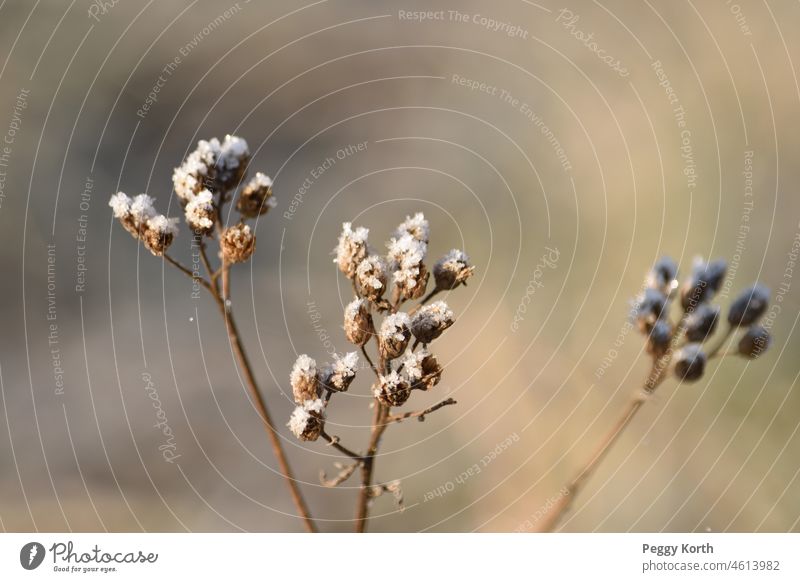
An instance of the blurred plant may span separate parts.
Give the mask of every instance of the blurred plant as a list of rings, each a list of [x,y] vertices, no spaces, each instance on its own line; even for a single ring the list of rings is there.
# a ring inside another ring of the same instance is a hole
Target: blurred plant
[[[173,186],[184,212],[186,222],[193,234],[192,248],[197,248],[205,270],[205,276],[184,266],[167,253],[178,232],[178,219],[166,217],[157,213],[153,205],[154,199],[145,193],[131,198],[122,192],[113,195],[109,203],[115,216],[126,230],[156,256],[161,257],[205,288],[211,295],[221,312],[232,349],[254,403],[265,425],[273,450],[294,502],[307,530],[317,531],[296,483],[265,401],[260,391],[234,319],[231,300],[230,271],[232,265],[249,260],[255,251],[256,238],[245,221],[267,213],[275,205],[271,178],[259,172],[241,188],[236,205],[239,221],[229,226],[223,218],[225,204],[231,202],[245,178],[250,157],[248,145],[243,138],[227,135],[222,142],[215,138],[199,141],[197,147],[173,173]],[[208,250],[210,246],[216,250],[218,266],[213,267]],[[308,414],[318,413],[310,405]]]
[[[388,252],[385,258],[376,253],[368,244],[368,229],[344,223],[334,261],[342,273],[351,281],[356,298],[344,308],[344,329],[347,340],[358,346],[375,376],[371,389],[373,417],[368,445],[364,453],[354,452],[325,430],[326,413],[334,394],[347,391],[357,374],[359,357],[356,351],[334,357],[333,363],[318,367],[315,361],[304,353],[298,357],[290,376],[290,381],[297,406],[292,414],[288,425],[295,436],[304,441],[315,441],[320,438],[352,460],[348,465],[337,465],[341,472],[330,480],[322,471],[320,477],[324,486],[334,487],[344,482],[360,468],[361,482],[357,503],[355,528],[359,533],[366,530],[370,502],[386,491],[402,504],[402,494],[399,481],[373,485],[374,464],[382,435],[390,424],[414,418],[422,422],[428,414],[457,402],[450,397],[424,410],[392,414],[392,408],[404,405],[415,390],[428,391],[439,383],[444,369],[427,347],[455,322],[454,314],[442,300],[427,304],[436,295],[464,284],[474,271],[466,254],[454,249],[436,263],[433,272],[436,286],[425,296],[430,274],[425,264],[430,226],[421,212],[400,224],[388,243]],[[400,310],[406,302],[419,299],[418,303],[405,312]],[[366,349],[373,339],[377,364]],[[383,316],[380,325],[376,325],[374,315]]]
[[[767,310],[771,292],[758,282],[742,291],[729,306],[725,330],[718,334],[717,342],[709,342],[719,326],[721,308],[710,303],[722,284],[728,267],[723,259],[708,263],[697,259],[690,275],[680,286],[677,280],[678,266],[672,259],[663,256],[648,274],[644,291],[635,301],[634,311],[637,328],[646,338],[648,352],[652,358],[651,369],[642,387],[624,408],[621,415],[610,431],[601,440],[588,461],[562,491],[566,492],[544,517],[540,527],[541,531],[552,531],[570,508],[575,497],[581,490],[640,409],[663,381],[672,373],[681,382],[694,382],[702,378],[709,360],[734,355],[754,360],[767,349],[770,343],[770,334],[758,322]],[[735,347],[725,348],[736,331],[741,333]],[[677,321],[671,321],[669,313],[676,303]]]

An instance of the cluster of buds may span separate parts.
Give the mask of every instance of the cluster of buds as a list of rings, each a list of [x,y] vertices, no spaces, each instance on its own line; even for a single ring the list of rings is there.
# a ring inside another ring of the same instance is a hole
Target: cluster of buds
[[[242,186],[236,205],[240,217],[239,222],[227,227],[222,224],[222,206],[228,202],[245,179],[250,159],[248,143],[241,137],[228,135],[221,141],[216,138],[198,141],[197,146],[173,172],[173,188],[183,210],[185,222],[194,235],[201,238],[218,236],[219,258],[230,264],[249,260],[255,249],[255,237],[244,221],[262,215],[275,206],[271,178],[260,172]],[[132,199],[120,191],[111,197],[109,204],[124,228],[140,241],[156,256],[163,256],[177,234],[177,219],[164,217],[155,211],[152,198],[144,193]]]
[[[756,358],[768,348],[771,335],[759,322],[769,306],[770,292],[764,285],[757,283],[743,290],[730,304],[727,314],[726,328],[721,334],[721,340],[708,347],[720,324],[722,309],[711,303],[723,284],[727,271],[727,264],[723,259],[707,262],[696,260],[689,277],[679,284],[677,264],[670,258],[662,257],[647,276],[645,289],[637,299],[634,310],[637,327],[647,338],[647,348],[656,360],[672,365],[673,372],[681,381],[697,381],[703,376],[708,360],[718,355],[732,334],[741,332],[735,347],[725,351],[721,355],[735,354],[750,359]],[[670,312],[673,304],[679,304],[680,317],[677,322],[670,321]]]
[[[435,355],[427,347],[456,321],[453,312],[444,301],[429,302],[437,293],[449,291],[465,284],[475,270],[464,251],[452,250],[435,263],[433,270],[435,285],[427,295],[430,272],[425,263],[430,235],[429,224],[422,213],[417,213],[400,224],[390,238],[385,256],[379,255],[369,243],[369,229],[344,223],[335,252],[334,264],[351,282],[356,296],[344,309],[344,329],[347,340],[361,349],[375,375],[371,390],[375,403],[388,409],[405,405],[414,390],[428,391],[440,382],[443,370]],[[314,440],[324,433],[324,411],[334,393],[345,391],[355,377],[358,360],[357,354],[353,352],[336,359],[334,364],[318,369],[310,357],[302,355],[297,359],[290,379],[297,406],[289,423],[290,430],[301,440]],[[306,411],[306,402],[312,399],[324,402],[316,417]],[[367,348],[371,341],[375,342],[376,363],[370,358]],[[418,299],[418,303],[404,312],[404,303]],[[308,428],[299,420],[312,418],[313,428]]]

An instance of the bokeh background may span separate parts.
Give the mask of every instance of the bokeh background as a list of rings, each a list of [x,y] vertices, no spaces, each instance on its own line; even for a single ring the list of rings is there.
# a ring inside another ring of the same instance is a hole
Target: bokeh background
[[[759,361],[724,358],[697,384],[664,383],[572,507],[563,531],[797,531],[800,527],[800,420],[797,252],[800,239],[798,75],[800,6],[795,2],[585,1],[422,2],[316,1],[37,2],[6,0],[0,4],[0,132],[3,136],[0,276],[0,524],[4,530],[301,531],[253,406],[239,380],[218,313],[209,298],[192,299],[191,281],[138,246],[112,219],[106,200],[115,190],[156,195],[159,207],[179,216],[170,173],[199,139],[234,133],[249,140],[253,168],[273,176],[279,206],[257,223],[258,249],[254,261],[234,270],[234,304],[256,371],[314,513],[325,531],[351,530],[356,480],[334,490],[319,487],[319,469],[331,472],[338,457],[324,443],[297,443],[283,425],[293,408],[287,377],[298,352],[324,361],[330,349],[347,350],[340,322],[351,292],[330,259],[343,220],[364,224],[378,248],[405,215],[422,210],[432,223],[431,258],[463,246],[479,269],[472,283],[447,297],[459,320],[435,347],[448,369],[436,392],[414,396],[409,410],[452,396],[460,403],[387,432],[377,467],[378,481],[402,480],[404,512],[387,495],[374,502],[372,531],[509,531],[533,529],[542,510],[589,453],[649,370],[643,340],[627,323],[631,300],[656,257],[669,253],[687,270],[696,255],[732,260],[721,304],[757,278],[783,296],[770,315],[774,345]],[[354,449],[366,446],[369,381],[362,377],[329,411],[329,427]],[[151,374],[181,457],[165,463],[155,413],[142,378]],[[360,142],[364,151],[342,157],[298,194],[312,170],[342,149]],[[141,110],[161,74],[179,57],[148,111]],[[420,22],[404,17],[415,10],[443,10],[439,19]],[[186,263],[191,255],[185,229],[172,249]]]

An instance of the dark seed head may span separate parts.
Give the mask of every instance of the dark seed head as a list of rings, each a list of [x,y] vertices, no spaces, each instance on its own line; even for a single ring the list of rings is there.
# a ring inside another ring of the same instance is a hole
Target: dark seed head
[[[770,296],[770,290],[762,284],[758,283],[742,292],[733,302],[730,307],[728,314],[728,322],[733,326],[748,326],[756,322],[765,312],[769,304]]]
[[[672,327],[668,321],[662,319],[655,322],[650,332],[648,340],[648,351],[653,354],[660,356],[664,354],[668,348],[672,337]]]
[[[667,297],[660,291],[653,288],[646,288],[643,293],[636,299],[636,320],[639,330],[643,333],[649,333],[655,323],[666,313],[667,301]]]
[[[742,337],[738,345],[738,353],[743,356],[750,359],[755,359],[768,349],[771,341],[771,337],[768,331],[763,327],[759,325],[755,325],[750,327]]]
[[[686,345],[676,354],[675,369],[675,373],[678,378],[688,382],[698,381],[703,375],[706,363],[706,355],[702,350],[700,344],[692,343]]]
[[[719,307],[704,303],[697,306],[695,310],[687,316],[686,325],[686,333],[687,339],[691,342],[703,342],[714,333],[719,319],[720,311]]]
[[[684,282],[681,288],[681,297],[682,307],[687,310],[711,299],[721,286],[727,271],[727,263],[722,258],[708,263],[699,263],[693,269],[692,275]]]
[[[678,267],[674,260],[667,256],[663,256],[656,262],[648,276],[647,283],[649,287],[656,289],[665,294],[669,293],[673,282],[677,276]]]

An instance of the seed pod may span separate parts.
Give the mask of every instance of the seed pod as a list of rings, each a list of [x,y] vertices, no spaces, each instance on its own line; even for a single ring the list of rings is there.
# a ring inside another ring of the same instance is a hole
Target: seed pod
[[[744,290],[739,295],[732,303],[729,309],[728,316],[728,322],[733,326],[748,326],[760,319],[765,312],[769,304],[770,296],[770,290],[760,283],[756,283],[751,287]]]
[[[681,299],[682,307],[686,310],[692,307],[709,300],[714,296],[721,286],[727,271],[727,263],[722,258],[708,263],[700,262],[696,264],[690,277],[683,284],[681,288]]]
[[[377,383],[373,385],[373,393],[374,397],[387,406],[402,406],[409,398],[411,390],[409,385],[397,372],[393,371],[385,376],[381,375]]]
[[[215,166],[217,187],[220,191],[225,192],[236,187],[244,176],[250,157],[249,147],[246,141],[241,137],[230,135],[226,135],[220,146],[218,155]]]
[[[237,224],[224,230],[220,239],[220,243],[223,259],[229,263],[238,263],[246,261],[252,256],[255,250],[256,238],[252,233],[249,225]]]
[[[258,172],[245,186],[241,192],[237,204],[237,208],[242,215],[249,218],[253,218],[266,213],[277,205],[272,191],[273,182],[270,177],[260,172]]]
[[[686,318],[686,336],[689,342],[703,342],[714,333],[719,320],[720,310],[719,306],[714,306],[704,303],[697,306]]]
[[[405,350],[409,342],[411,333],[409,329],[410,321],[408,315],[402,311],[388,316],[383,321],[378,335],[380,355],[387,361],[399,357]]]
[[[658,260],[648,275],[647,280],[647,285],[651,288],[655,289],[666,295],[668,295],[672,289],[676,278],[678,270],[677,265],[673,259],[665,255]]]
[[[349,222],[344,222],[342,230],[336,250],[336,257],[334,261],[338,266],[340,270],[347,278],[352,279],[356,276],[357,266],[368,256],[368,244],[367,242],[369,230],[363,227],[357,227],[354,232]]]
[[[292,388],[295,401],[298,405],[302,405],[306,402],[316,400],[319,396],[319,386],[316,362],[306,354],[302,354],[297,359],[290,375],[290,381]]]
[[[759,325],[754,325],[749,328],[739,341],[738,348],[738,353],[743,356],[750,359],[754,359],[758,357],[769,348],[771,341],[771,335],[765,328]]]
[[[429,240],[430,231],[428,222],[425,218],[423,213],[419,212],[412,217],[407,216],[405,221],[399,225],[394,234],[394,239],[399,239],[408,234],[418,241],[427,244]]]
[[[345,392],[356,376],[358,362],[359,358],[356,352],[350,352],[342,356],[334,355],[334,364],[327,366],[319,373],[319,380],[322,387],[332,391]]]
[[[142,239],[145,246],[154,256],[163,256],[167,249],[172,243],[174,238],[177,233],[177,219],[169,219],[162,215],[159,215],[148,220],[146,226],[142,235]]]
[[[344,314],[344,329],[347,340],[356,345],[361,346],[365,345],[375,333],[374,323],[369,310],[370,308],[369,304],[364,298],[357,298],[346,306]]]
[[[672,338],[673,330],[671,324],[667,321],[662,319],[655,322],[649,334],[647,348],[649,353],[658,356],[662,356],[667,350],[670,344]]]
[[[433,271],[437,289],[444,290],[451,290],[461,285],[466,285],[466,280],[474,274],[475,267],[469,265],[469,257],[463,252],[457,249],[453,249],[436,263]]]
[[[653,288],[646,288],[642,294],[636,299],[635,306],[635,316],[638,329],[643,333],[649,333],[656,322],[665,315],[667,311],[668,299],[661,291]]]
[[[438,301],[422,307],[412,316],[410,327],[411,333],[423,344],[427,344],[438,338],[445,330],[452,326],[455,321],[453,313],[444,301]]]
[[[425,349],[422,349],[416,352],[408,354],[403,361],[403,371],[412,389],[427,390],[435,386],[440,381],[443,369],[435,356]]]
[[[216,214],[213,202],[213,194],[206,189],[201,191],[187,202],[185,209],[185,218],[188,225],[197,235],[209,235],[213,232],[216,219]]]
[[[356,279],[361,295],[374,302],[378,301],[384,293],[386,289],[387,277],[386,272],[387,268],[382,258],[377,255],[370,255],[363,260],[358,266],[356,270]]]
[[[684,381],[691,382],[698,380],[703,376],[706,363],[706,356],[702,349],[700,344],[692,343],[683,347],[675,356],[675,373],[678,378]]]
[[[427,243],[417,239],[411,232],[406,232],[399,238],[392,238],[387,245],[388,249],[387,255],[393,275],[393,279],[396,285],[401,298],[408,300],[419,298],[424,294],[429,278],[429,273],[423,262],[427,253]]]
[[[299,439],[305,441],[316,441],[319,437],[324,427],[325,420],[324,415],[324,402],[320,399],[316,399],[307,401],[301,405],[297,406],[293,412],[287,425],[295,436]]]

